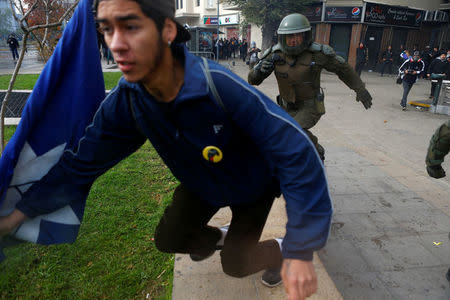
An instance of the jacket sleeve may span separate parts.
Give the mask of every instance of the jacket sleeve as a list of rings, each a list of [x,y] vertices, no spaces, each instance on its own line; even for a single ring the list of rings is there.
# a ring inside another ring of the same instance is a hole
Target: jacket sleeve
[[[334,55],[335,56],[327,56],[319,53],[315,55],[322,56],[318,61],[325,61],[320,65],[328,71],[335,73],[339,78],[343,82],[351,89],[357,92],[365,89],[365,85],[354,69],[347,63],[345,61],[342,57]]]
[[[405,60],[399,68],[399,73],[403,74],[405,70],[406,70],[409,65],[409,61],[407,60]]]
[[[40,181],[36,183],[23,195],[22,199],[17,203],[16,208],[23,212],[29,218],[55,211],[86,195],[95,179],[112,167],[124,158],[138,149],[145,142],[145,137],[137,130],[126,100],[119,103],[116,92],[112,93],[104,100],[95,115],[93,121],[86,129],[85,135],[80,139],[77,149],[66,150],[59,161]]]
[[[248,76],[248,83],[252,85],[258,85],[262,83],[272,72],[264,73],[260,72],[260,71],[255,69],[255,67],[254,67],[249,71]],[[267,57],[259,61],[261,62],[266,59],[270,59]]]
[[[225,106],[229,112],[233,121],[253,140],[265,158],[275,171],[280,183],[280,187],[286,201],[286,208],[288,219],[286,227],[286,235],[283,241],[282,252],[284,258],[292,258],[306,260],[311,260],[313,251],[320,249],[325,245],[329,233],[332,211],[331,201],[326,178],[324,168],[312,143],[305,133],[293,119],[271,100],[241,79],[225,70],[212,70],[213,78]]]

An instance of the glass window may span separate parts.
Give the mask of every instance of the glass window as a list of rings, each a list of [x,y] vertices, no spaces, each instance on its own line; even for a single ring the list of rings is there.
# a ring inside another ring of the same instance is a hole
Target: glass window
[[[196,6],[200,6],[200,0],[197,0],[196,2]]]

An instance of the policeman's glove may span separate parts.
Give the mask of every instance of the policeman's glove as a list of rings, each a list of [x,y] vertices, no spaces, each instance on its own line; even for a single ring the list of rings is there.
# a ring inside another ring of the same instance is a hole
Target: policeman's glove
[[[441,165],[437,165],[435,166],[427,166],[427,168],[426,168],[428,173],[431,177],[439,179],[440,178],[442,178],[446,176],[446,174],[444,170]]]
[[[262,60],[261,64],[261,68],[260,71],[265,74],[271,73],[273,71],[274,67],[274,65],[272,61],[268,60]]]
[[[356,97],[356,101],[361,102],[364,106],[365,109],[369,109],[372,105],[372,98],[369,92],[365,89],[358,91]]]

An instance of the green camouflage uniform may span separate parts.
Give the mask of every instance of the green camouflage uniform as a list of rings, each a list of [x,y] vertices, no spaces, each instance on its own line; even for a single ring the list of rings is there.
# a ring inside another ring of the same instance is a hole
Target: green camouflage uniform
[[[300,125],[306,132],[316,147],[322,159],[324,159],[324,148],[318,143],[318,139],[308,130],[314,126],[325,112],[324,98],[320,85],[320,76],[322,69],[335,73],[347,86],[357,92],[357,101],[362,101],[366,109],[370,107],[372,98],[365,88],[365,85],[350,65],[341,57],[335,54],[334,50],[329,46],[311,42],[310,46],[299,54],[294,56],[288,55],[282,51],[282,47],[278,44],[267,50],[263,55],[259,64],[248,73],[248,82],[253,85],[260,85],[272,72],[261,72],[258,66],[266,60],[271,61],[277,79],[280,95],[277,99],[278,104],[284,108]]]
[[[435,178],[440,178],[445,177],[445,172],[441,166],[445,156],[449,153],[450,147],[450,119],[447,122],[443,124],[438,128],[434,134],[431,139],[426,158],[426,162],[427,170],[429,175]]]

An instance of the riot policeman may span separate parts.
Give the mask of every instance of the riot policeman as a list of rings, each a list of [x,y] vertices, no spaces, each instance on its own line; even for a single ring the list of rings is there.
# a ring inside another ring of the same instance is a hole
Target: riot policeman
[[[370,108],[372,104],[372,98],[360,78],[353,69],[342,57],[338,56],[330,46],[313,43],[310,23],[306,17],[297,13],[286,16],[281,22],[277,31],[278,35],[278,43],[264,52],[259,63],[252,68],[248,75],[248,82],[253,85],[260,85],[274,70],[277,80],[280,94],[277,98],[278,104],[286,110],[301,126],[306,132],[314,144],[323,161],[325,151],[319,143],[317,138],[309,131],[319,120],[325,112],[324,95],[320,85],[320,76],[322,69],[335,73],[347,86],[356,92],[356,101],[361,101],[366,109]]]

